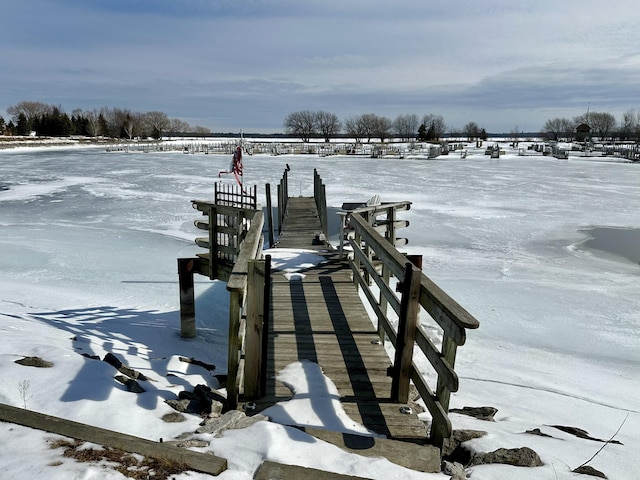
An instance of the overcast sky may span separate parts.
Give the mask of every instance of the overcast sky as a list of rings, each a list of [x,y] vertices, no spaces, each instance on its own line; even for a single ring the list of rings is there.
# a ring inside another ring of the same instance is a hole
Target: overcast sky
[[[449,127],[459,128],[471,120],[490,132],[538,131],[550,117],[572,117],[590,111],[611,112],[618,120],[623,112],[640,108],[640,10],[636,0],[440,0],[128,0],[21,0],[5,2],[0,9],[0,114],[8,121],[6,108],[24,100],[60,105],[68,113],[77,108],[88,110],[104,106],[125,108],[138,112],[156,110],[217,132],[281,132],[286,114],[300,110],[325,110],[344,118],[372,112],[393,119],[399,114],[441,114]]]

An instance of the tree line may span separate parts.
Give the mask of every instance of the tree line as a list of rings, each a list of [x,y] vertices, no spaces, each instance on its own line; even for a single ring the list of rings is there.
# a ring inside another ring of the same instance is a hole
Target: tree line
[[[359,143],[365,141],[369,142],[373,139],[378,139],[382,142],[392,138],[397,138],[403,141],[439,141],[446,132],[447,128],[444,119],[441,115],[427,114],[421,118],[415,114],[398,115],[394,120],[372,113],[348,117],[342,123],[335,114],[324,111],[301,110],[288,114],[283,123],[286,133],[298,137],[304,142],[308,142],[313,138],[322,138],[327,142],[331,139],[343,134],[348,137],[353,138]],[[486,131],[478,126],[475,122],[471,122],[463,128],[464,133],[471,139],[486,137]]]
[[[23,101],[6,109],[11,118],[8,123],[0,115],[0,134],[25,136],[33,132],[41,136],[76,136],[123,138],[127,139],[187,135],[211,135],[210,128],[193,126],[177,118],[170,119],[167,114],[161,111],[135,112],[125,108],[104,108],[89,110],[74,109],[70,116],[59,106],[33,101]],[[420,117],[415,114],[399,115],[393,119],[372,113],[351,116],[342,121],[335,114],[324,111],[301,110],[288,114],[283,123],[286,134],[300,138],[304,143],[318,137],[328,141],[343,135],[361,142],[377,139],[381,142],[394,138],[403,141],[424,141],[439,142],[446,133],[451,137],[465,137],[470,141],[487,138],[488,133],[475,122],[469,122],[460,129],[448,127],[441,115],[427,114]],[[612,114],[605,112],[588,112],[570,119],[558,117],[546,120],[539,134],[551,140],[584,140],[577,136],[577,127],[583,124],[589,125],[589,138],[596,137],[602,140],[615,139],[640,142],[640,112],[628,110],[618,122]],[[517,126],[510,134],[515,140],[519,137]]]
[[[469,122],[459,129],[447,127],[442,115],[428,114],[420,118],[416,114],[398,115],[394,120],[371,113],[349,117],[342,123],[335,114],[323,111],[302,110],[291,113],[285,118],[283,125],[287,134],[295,136],[306,142],[314,138],[322,138],[326,141],[341,135],[354,139],[359,142],[377,139],[382,142],[392,138],[407,142],[414,141],[439,142],[446,133],[450,137],[466,137],[469,141],[478,140],[486,140],[488,136],[487,132],[475,122]],[[578,125],[586,124],[589,128],[588,137],[603,140],[640,141],[640,112],[629,110],[623,114],[619,123],[612,114],[605,112],[589,112],[571,119],[563,118],[555,118],[547,120],[539,133],[539,137],[545,137],[550,140],[585,140],[577,136]],[[517,143],[521,133],[516,126],[510,133],[510,137]]]
[[[616,121],[615,116],[607,112],[590,112],[577,116],[572,119],[558,117],[547,120],[543,127],[543,131],[549,139],[556,140],[563,140],[571,141],[576,138],[578,126],[585,124],[590,128],[589,135],[590,138],[596,137],[601,140],[610,140],[631,141],[640,142],[640,112],[633,110],[628,110],[622,114],[620,121]]]
[[[7,113],[12,116],[8,124],[0,115],[0,134],[25,136],[33,132],[40,136],[76,136],[123,138],[132,139],[136,137],[147,138],[151,137],[158,139],[165,135],[183,135],[188,134],[207,135],[212,132],[207,128],[199,126],[193,127],[186,122],[176,118],[172,119],[165,113],[160,111],[134,112],[128,109],[103,107],[99,109],[88,110],[74,109],[70,117],[61,107],[40,102],[30,101],[23,101],[7,108]]]

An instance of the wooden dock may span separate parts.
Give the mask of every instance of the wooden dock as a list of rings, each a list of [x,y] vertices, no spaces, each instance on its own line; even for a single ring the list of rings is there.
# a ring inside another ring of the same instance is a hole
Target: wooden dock
[[[370,430],[393,439],[424,443],[428,442],[427,429],[413,409],[407,410],[408,405],[391,401],[392,380],[387,371],[392,363],[379,339],[379,335],[359,296],[353,281],[349,264],[324,242],[318,241],[318,235],[322,230],[319,216],[313,198],[296,197],[288,199],[285,218],[276,248],[285,248],[313,250],[324,258],[324,262],[290,279],[285,276],[285,272],[272,271],[271,301],[267,356],[265,393],[256,403],[258,412],[276,402],[288,399],[292,394],[288,388],[275,379],[277,373],[293,362],[304,360],[315,362],[337,387],[343,409],[352,420],[361,424]]]

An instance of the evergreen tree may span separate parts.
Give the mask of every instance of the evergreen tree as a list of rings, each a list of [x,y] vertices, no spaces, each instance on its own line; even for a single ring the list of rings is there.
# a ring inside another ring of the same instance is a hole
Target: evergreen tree
[[[32,129],[30,123],[24,113],[20,113],[18,116],[16,128],[16,134],[18,135],[25,136],[29,134]]]
[[[437,140],[437,136],[435,128],[433,124],[433,122],[429,127],[427,131],[426,136],[428,141],[433,141]]]
[[[108,134],[108,123],[103,113],[100,113],[98,117],[98,135],[102,135],[103,136]]]
[[[79,115],[72,115],[71,119],[72,129],[71,134],[73,135],[90,136],[88,125],[88,119],[82,115],[78,114]]]
[[[418,138],[417,136],[418,141],[427,141],[428,137],[427,136],[427,129],[424,123],[422,123],[418,129]]]

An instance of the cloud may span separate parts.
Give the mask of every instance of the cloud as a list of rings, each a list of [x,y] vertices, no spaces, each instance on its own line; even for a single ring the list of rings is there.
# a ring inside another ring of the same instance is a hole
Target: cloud
[[[581,113],[588,101],[614,113],[639,105],[633,84],[638,85],[637,25],[640,15],[631,0],[617,0],[615,5],[626,13],[624,23],[613,8],[604,8],[596,16],[587,1],[569,0],[560,3],[544,0],[534,3],[505,0],[444,2],[409,0],[398,2],[375,0],[304,2],[289,0],[161,0],[61,1],[25,0],[4,5],[0,26],[0,87],[6,107],[26,99],[58,104],[68,109],[117,105],[139,111],[164,109],[169,115],[218,129],[250,124],[257,129],[281,131],[285,115],[298,109],[323,109],[344,117],[370,112],[391,117],[407,113],[438,113],[454,126],[473,120],[489,129],[510,129],[514,121],[537,129],[552,113],[570,117]]]

